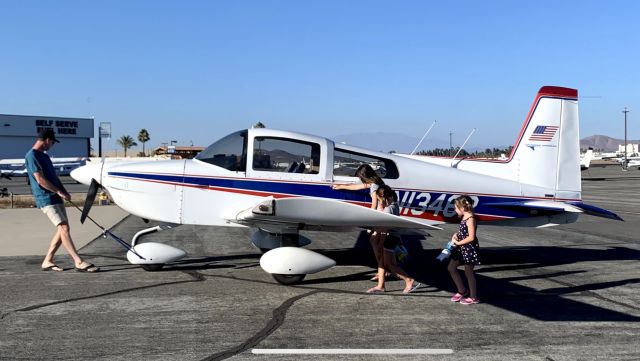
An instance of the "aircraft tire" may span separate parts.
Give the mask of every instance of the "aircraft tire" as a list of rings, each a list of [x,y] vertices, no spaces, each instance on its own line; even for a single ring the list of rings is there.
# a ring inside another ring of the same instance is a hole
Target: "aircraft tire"
[[[299,283],[305,278],[306,274],[296,275],[274,274],[272,274],[272,277],[279,283],[283,285],[291,285]]]
[[[140,266],[146,271],[152,272],[154,271],[158,271],[162,269],[164,265],[164,264],[159,263],[161,264],[144,264]]]

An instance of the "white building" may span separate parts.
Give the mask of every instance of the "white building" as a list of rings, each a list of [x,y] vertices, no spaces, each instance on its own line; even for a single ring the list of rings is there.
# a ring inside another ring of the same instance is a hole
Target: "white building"
[[[627,146],[627,154],[638,153],[638,148],[639,144],[632,144],[628,143]],[[623,145],[619,145],[618,153],[624,154],[625,150],[625,146]]]
[[[56,134],[56,138],[60,141],[48,152],[51,157],[88,157],[90,153],[90,140],[94,135],[94,120],[89,118],[71,118],[43,116],[6,115],[0,114],[0,160],[9,158],[16,159],[23,158],[34,143],[37,137],[37,133],[43,128],[52,128]]]

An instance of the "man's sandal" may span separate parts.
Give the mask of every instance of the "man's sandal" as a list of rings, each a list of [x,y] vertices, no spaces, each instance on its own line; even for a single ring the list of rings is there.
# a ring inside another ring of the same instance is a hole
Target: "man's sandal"
[[[55,264],[53,264],[47,267],[42,267],[41,270],[44,271],[49,271],[60,272],[64,271],[64,269],[60,267]]]
[[[83,263],[83,264],[87,264],[83,267],[76,267],[75,269],[77,272],[92,273],[98,272],[100,270],[99,267],[95,266],[95,265],[84,262]]]

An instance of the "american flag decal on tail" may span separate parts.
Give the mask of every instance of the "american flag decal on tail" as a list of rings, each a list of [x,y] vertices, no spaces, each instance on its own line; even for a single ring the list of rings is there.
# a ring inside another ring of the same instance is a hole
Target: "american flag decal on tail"
[[[559,127],[557,126],[548,126],[538,125],[535,129],[529,139],[529,141],[547,141],[547,142],[552,140]]]

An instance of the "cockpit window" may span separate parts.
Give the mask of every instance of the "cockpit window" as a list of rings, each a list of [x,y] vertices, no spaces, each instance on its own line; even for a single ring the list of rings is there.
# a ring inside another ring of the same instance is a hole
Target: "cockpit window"
[[[319,144],[284,138],[266,137],[256,137],[254,141],[253,169],[259,171],[282,172],[312,174],[318,174],[320,161],[320,146]]]
[[[247,131],[243,130],[229,135],[217,141],[198,154],[196,159],[233,171],[246,172],[246,157]]]
[[[358,167],[364,164],[369,164],[382,179],[396,179],[399,177],[398,170],[394,162],[388,159],[373,156],[336,148],[334,150],[334,176],[344,176],[355,177],[355,173]]]

